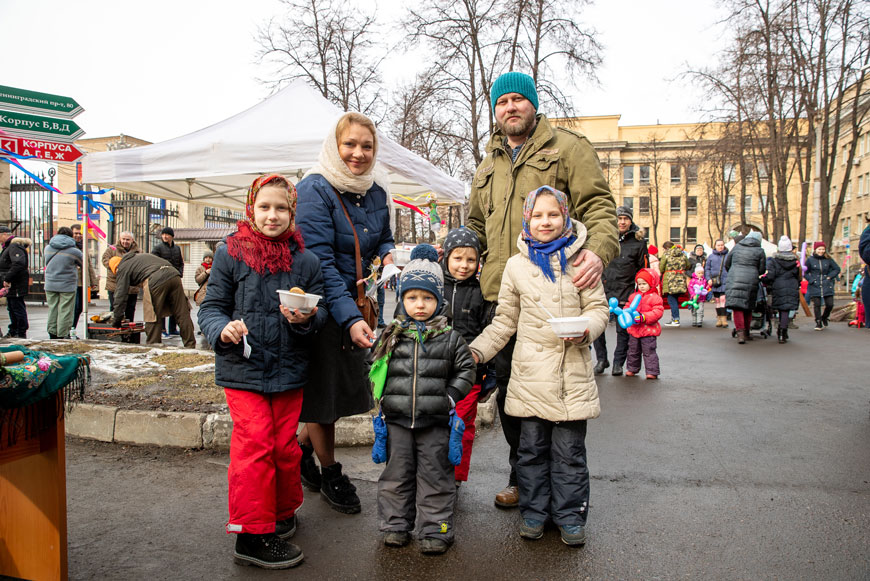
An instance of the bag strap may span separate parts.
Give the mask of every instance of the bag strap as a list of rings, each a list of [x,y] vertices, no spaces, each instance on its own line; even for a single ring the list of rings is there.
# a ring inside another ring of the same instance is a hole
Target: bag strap
[[[333,191],[338,199],[338,201],[350,226],[354,238],[356,270],[357,281],[361,281],[363,279],[362,272],[362,266],[359,240],[353,223],[345,206],[338,190],[333,187]],[[360,305],[365,298],[361,283],[357,282],[357,287],[358,299]]]
[[[725,258],[723,257],[720,263],[720,270],[718,275],[717,275],[720,279],[724,265]]]

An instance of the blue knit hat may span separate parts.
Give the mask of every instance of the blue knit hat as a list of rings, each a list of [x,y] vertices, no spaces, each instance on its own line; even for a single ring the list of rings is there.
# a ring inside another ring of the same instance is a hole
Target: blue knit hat
[[[493,113],[495,112],[495,105],[498,99],[503,95],[510,93],[517,93],[523,96],[529,100],[537,112],[539,105],[538,96],[534,81],[529,75],[522,73],[513,71],[500,75],[492,85],[490,93]]]
[[[407,290],[416,289],[424,290],[434,295],[438,302],[437,313],[443,303],[443,297],[444,285],[442,268],[437,262],[437,251],[429,244],[419,244],[411,254],[411,259],[404,268],[399,280],[399,292],[402,298]]]

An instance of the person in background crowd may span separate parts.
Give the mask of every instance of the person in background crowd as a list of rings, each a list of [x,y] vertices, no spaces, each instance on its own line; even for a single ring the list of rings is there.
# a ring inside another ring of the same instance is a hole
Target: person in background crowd
[[[653,245],[649,245],[648,250],[648,256],[649,268],[652,269],[660,278],[660,261],[658,257],[658,253],[659,251],[657,247]]]
[[[661,327],[659,321],[663,314],[663,302],[658,292],[659,283],[658,276],[652,269],[643,269],[635,276],[637,290],[629,296],[624,306],[629,306],[637,294],[641,295],[641,300],[638,306],[634,324],[627,329],[630,336],[626,370],[626,376],[631,377],[636,375],[640,372],[641,364],[645,367],[647,379],[657,379],[660,374],[660,364],[657,352],[657,338],[661,333]]]
[[[727,311],[725,305],[726,300],[725,293],[727,277],[727,272],[724,267],[725,259],[728,253],[723,239],[717,239],[714,243],[713,251],[706,261],[704,268],[704,276],[709,282],[717,317],[716,327],[723,328],[728,328]]]
[[[356,244],[358,240],[362,271],[366,274],[377,257],[384,266],[392,263],[393,237],[389,217],[389,195],[382,185],[389,182],[376,166],[378,150],[377,131],[373,122],[362,114],[351,112],[343,115],[327,134],[317,163],[297,185],[298,199],[297,223],[305,238],[306,248],[321,258],[325,297],[330,315],[320,333],[315,337],[309,376],[305,389],[300,421],[307,423],[298,436],[303,453],[301,472],[303,485],[321,492],[321,497],[337,511],[349,514],[360,513],[361,505],[356,489],[335,459],[335,422],[340,418],[369,411],[373,405],[366,358],[375,338],[374,331],[365,320],[355,301],[358,297]],[[312,457],[315,451],[320,463],[320,470]]]
[[[117,245],[109,245],[102,256],[102,263],[106,269],[107,273],[106,280],[106,289],[109,300],[110,310],[114,302],[114,294],[116,287],[116,275],[109,267],[109,263],[110,259],[116,256],[122,257],[128,253],[139,253],[139,248],[132,232],[121,232]],[[125,318],[129,321],[134,321],[137,301],[140,288],[134,286],[130,288],[124,313]]]
[[[807,297],[813,304],[815,319],[815,330],[820,331],[828,326],[828,318],[833,308],[834,300],[834,285],[841,271],[839,265],[826,253],[826,245],[822,240],[813,243],[813,251],[812,256],[806,258],[805,262],[807,269],[805,276],[808,282]],[[824,301],[824,311],[821,305]]]
[[[4,337],[13,338],[26,338],[26,334],[29,327],[25,298],[29,291],[29,267],[28,252],[32,242],[30,238],[14,237],[9,227],[0,224],[0,246],[3,250],[0,254],[0,281],[5,294],[10,320],[8,331]]]
[[[694,272],[696,264],[701,264],[703,268],[705,266],[707,258],[703,244],[697,244],[694,248],[692,254],[688,257],[689,263],[689,267],[688,272]]]
[[[724,267],[728,272],[726,288],[726,307],[732,309],[735,328],[739,343],[743,344],[750,339],[749,332],[752,310],[756,302],[759,284],[759,279],[766,269],[766,257],[761,245],[761,234],[757,231],[752,231],[737,242],[725,260]]]
[[[75,305],[76,294],[74,290],[75,286],[77,269],[81,267],[83,258],[82,252],[76,247],[72,230],[68,227],[61,227],[56,234],[50,241],[45,250],[45,283],[46,299],[49,309],[48,313],[47,328],[50,339],[68,339],[72,327]]]
[[[607,299],[616,298],[621,306],[635,288],[635,275],[648,264],[647,244],[644,240],[644,230],[634,224],[632,210],[626,206],[618,206],[617,211],[617,227],[619,232],[620,254],[607,265],[602,278]],[[616,346],[614,350],[612,376],[620,376],[623,372],[623,366],[627,357],[629,337],[628,331],[616,324]],[[602,374],[609,365],[605,333],[603,333],[593,342],[597,361],[594,370],[596,375]],[[611,313],[611,320],[615,318]]]
[[[195,281],[201,289],[196,292],[199,297],[197,300],[197,304],[201,304],[204,298],[213,263],[214,253],[210,250],[204,250],[202,261],[195,273]]]
[[[70,334],[71,338],[76,338],[76,331],[84,305],[83,275],[80,268],[77,272],[77,283],[73,322]],[[93,293],[98,292],[99,286],[99,277],[92,265],[90,259],[86,260],[88,271],[88,283],[89,287]],[[84,254],[84,240],[80,224],[71,224],[71,228],[76,247]]]
[[[182,250],[174,242],[174,229],[170,227],[164,227],[161,232],[161,241],[153,248],[151,253],[169,262],[178,272],[183,278],[184,262]],[[175,318],[170,316],[167,328],[163,320],[161,324],[165,331],[164,336],[178,335],[177,322]]]
[[[660,261],[660,268],[662,272],[662,293],[667,299],[671,314],[671,321],[664,325],[670,327],[680,327],[680,321],[679,308],[680,304],[679,297],[688,291],[687,287],[689,262],[680,244],[672,244],[666,252],[665,256]]]
[[[692,314],[693,320],[692,327],[703,327],[704,309],[704,303],[707,299],[709,293],[710,287],[709,281],[704,277],[704,268],[700,262],[697,262],[694,267],[694,271],[688,285],[688,290],[690,301],[693,300],[697,303],[697,307],[690,306],[689,309]]]
[[[546,184],[566,194],[571,218],[582,221],[588,230],[588,238],[574,265],[579,267],[574,282],[578,289],[592,289],[600,282],[604,268],[618,253],[615,202],[595,151],[587,138],[566,128],[551,125],[546,115],[539,113],[538,91],[531,76],[513,70],[498,77],[492,85],[490,92],[493,113],[497,126],[486,146],[486,157],[479,165],[472,181],[469,202],[468,225],[478,235],[485,260],[480,277],[483,296],[491,304],[490,319],[495,316],[503,271],[508,259],[518,253],[516,241],[522,230],[524,200],[528,193]],[[504,404],[511,373],[511,362],[515,341],[509,341],[494,360],[498,390],[496,397],[503,434],[509,446],[510,473],[507,486],[495,496],[496,507],[511,508],[518,506],[515,466],[520,435],[520,421],[504,413]]]
[[[120,328],[123,321],[130,287],[143,287],[143,311],[147,341],[150,344],[161,344],[161,330],[157,319],[173,314],[179,325],[184,346],[189,349],[194,349],[196,345],[192,321],[190,317],[190,305],[182,284],[181,276],[169,262],[152,254],[127,253],[122,257],[117,256],[110,259],[110,268],[116,275],[116,287],[113,305],[113,327]]]
[[[859,252],[861,259],[865,264],[863,281],[861,290],[863,305],[864,303],[865,318],[870,312],[870,224],[864,230],[861,235],[859,243]],[[870,329],[870,324],[866,326]]]
[[[793,249],[793,244],[787,236],[782,236],[778,243],[778,251],[774,256],[767,259],[767,272],[763,279],[764,283],[771,289],[772,299],[772,308],[777,311],[779,316],[777,331],[778,343],[785,343],[789,340],[788,329],[790,318],[790,311],[799,308],[800,283],[802,278],[799,260]]]

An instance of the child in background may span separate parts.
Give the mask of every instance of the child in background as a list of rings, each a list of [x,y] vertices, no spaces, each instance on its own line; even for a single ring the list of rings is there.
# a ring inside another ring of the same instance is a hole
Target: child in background
[[[691,307],[693,318],[693,327],[702,327],[704,315],[703,306],[703,302],[705,301],[710,289],[710,283],[705,279],[704,272],[704,267],[699,261],[695,266],[694,271],[688,285],[688,289],[690,300],[695,299],[698,305],[697,308]]]
[[[480,254],[480,245],[478,237],[472,230],[463,227],[450,230],[443,244],[444,294],[448,309],[447,315],[448,321],[453,327],[469,343],[475,339],[487,325],[487,304],[483,297],[477,276]],[[486,372],[485,366],[478,366],[475,381],[470,393],[456,404],[456,414],[464,421],[465,431],[462,440],[462,463],[455,468],[455,480],[457,488],[463,482],[468,480],[470,461],[475,434],[475,424],[478,402],[482,395],[481,390],[482,379]]]
[[[304,500],[300,474],[301,453],[296,436],[308,366],[311,336],[324,325],[327,315],[324,299],[307,315],[279,304],[277,290],[298,287],[311,294],[324,294],[320,260],[312,252],[305,252],[302,237],[295,227],[296,191],[287,178],[274,174],[256,178],[248,192],[245,220],[238,222],[238,229],[216,253],[208,283],[208,291],[197,316],[201,330],[215,350],[215,383],[224,388],[233,423],[228,474],[229,521],[226,526],[227,533],[237,533],[234,555],[236,563],[278,570],[298,565],[304,558],[301,549],[285,540],[293,536],[297,526],[296,512]]]
[[[664,312],[663,302],[658,290],[659,278],[657,273],[651,269],[642,269],[635,277],[637,291],[630,296],[626,304],[630,305],[637,295],[641,296],[634,325],[628,327],[629,340],[625,374],[630,377],[637,375],[640,371],[642,358],[647,374],[646,379],[657,379],[660,374],[659,359],[657,355],[657,338],[661,333],[661,326],[659,322]]]
[[[386,377],[379,405],[387,426],[387,464],[378,481],[378,513],[385,546],[399,547],[408,543],[416,520],[418,524],[423,554],[443,554],[454,541],[453,513],[456,495],[453,466],[447,457],[450,435],[449,417],[454,405],[469,393],[475,378],[475,364],[467,345],[459,332],[451,328],[443,311],[443,276],[436,251],[431,245],[417,245],[398,282],[403,314],[388,325],[373,350],[374,366],[387,364]]]
[[[521,430],[516,469],[522,522],[519,532],[521,537],[533,540],[543,537],[546,521],[550,520],[559,527],[562,541],[571,546],[584,545],[589,503],[589,478],[585,443],[587,420],[599,416],[600,406],[589,346],[605,329],[609,318],[609,310],[602,284],[579,291],[571,281],[576,272],[573,262],[586,240],[586,226],[568,217],[566,194],[544,185],[529,194],[524,203],[523,229],[517,242],[519,252],[506,262],[494,320],[470,346],[480,362],[490,361],[516,333],[516,342],[505,404],[505,413],[521,419]],[[554,317],[588,316],[588,327],[582,335],[565,339],[557,337],[548,321]]]

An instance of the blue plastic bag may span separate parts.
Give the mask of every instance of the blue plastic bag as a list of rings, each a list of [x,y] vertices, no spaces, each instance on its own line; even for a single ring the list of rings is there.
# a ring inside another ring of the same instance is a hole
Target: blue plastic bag
[[[457,466],[461,463],[463,451],[462,439],[465,429],[465,424],[461,417],[455,416],[455,410],[451,410],[449,423],[450,427],[450,436],[449,443],[448,458],[453,466]]]
[[[372,449],[372,461],[377,464],[387,462],[387,427],[382,414],[373,416],[373,427],[375,436],[375,440]]]

